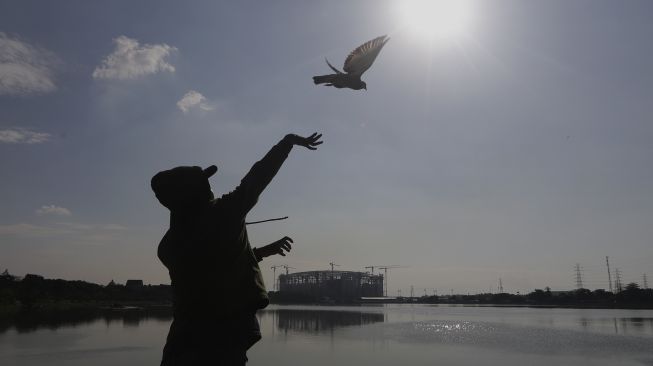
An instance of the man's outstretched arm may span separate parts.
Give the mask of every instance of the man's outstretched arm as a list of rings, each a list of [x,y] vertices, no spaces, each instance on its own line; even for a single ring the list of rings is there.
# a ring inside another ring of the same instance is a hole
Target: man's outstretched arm
[[[321,134],[315,133],[307,137],[303,137],[293,134],[288,134],[267,153],[261,160],[254,164],[248,173],[241,181],[240,185],[232,192],[222,197],[231,201],[240,209],[240,214],[244,217],[253,207],[256,203],[260,195],[277,173],[294,145],[303,146],[310,150],[316,150],[318,145],[322,144],[321,138]]]

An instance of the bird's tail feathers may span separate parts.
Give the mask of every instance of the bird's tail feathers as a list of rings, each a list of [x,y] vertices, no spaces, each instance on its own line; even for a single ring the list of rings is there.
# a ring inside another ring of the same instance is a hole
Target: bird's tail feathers
[[[330,75],[313,76],[313,80],[315,84],[320,84],[329,83],[333,82],[334,78],[336,75],[330,74]]]

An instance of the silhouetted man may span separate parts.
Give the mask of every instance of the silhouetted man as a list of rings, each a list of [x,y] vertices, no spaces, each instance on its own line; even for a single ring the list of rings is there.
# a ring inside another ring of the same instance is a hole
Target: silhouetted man
[[[259,196],[277,173],[295,144],[313,150],[322,143],[320,134],[315,133],[306,138],[292,134],[286,136],[255,164],[234,191],[215,200],[208,179],[218,170],[215,165],[205,169],[195,166],[183,166],[157,173],[152,179],[151,186],[161,204],[170,209],[170,227],[159,244],[158,257],[169,270],[173,291],[173,320],[163,353],[162,366],[227,365],[243,365],[247,362],[246,351],[261,338],[256,311],[267,306],[269,301],[258,263],[263,257],[289,250],[291,241],[287,237],[262,248],[251,249],[245,225],[245,217],[257,202]]]

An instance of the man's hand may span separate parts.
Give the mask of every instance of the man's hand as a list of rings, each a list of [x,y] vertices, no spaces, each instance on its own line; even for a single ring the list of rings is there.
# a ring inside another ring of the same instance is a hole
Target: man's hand
[[[291,249],[291,244],[293,241],[290,237],[286,236],[279,240],[267,245],[256,249],[256,255],[260,257],[260,259],[271,256],[277,254],[282,255],[280,256],[285,256],[285,252],[289,252]]]
[[[323,134],[318,134],[317,132],[307,137],[303,137],[295,134],[289,134],[284,137],[294,145],[303,146],[311,150],[316,150],[318,145],[322,144],[324,141],[319,141]]]

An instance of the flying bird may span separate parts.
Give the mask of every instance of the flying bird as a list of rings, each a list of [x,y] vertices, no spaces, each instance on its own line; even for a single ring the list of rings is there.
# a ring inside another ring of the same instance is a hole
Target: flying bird
[[[367,42],[361,45],[351,52],[345,60],[343,68],[344,72],[339,70],[329,63],[328,59],[325,59],[327,64],[335,73],[326,75],[314,76],[313,80],[315,84],[323,84],[337,88],[348,88],[356,90],[367,89],[365,82],[361,80],[362,74],[370,68],[383,47],[387,43],[390,38],[384,35]]]

